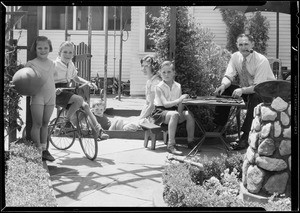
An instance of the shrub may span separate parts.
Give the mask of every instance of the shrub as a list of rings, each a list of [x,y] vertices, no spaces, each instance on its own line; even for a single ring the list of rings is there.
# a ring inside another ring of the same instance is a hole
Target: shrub
[[[268,34],[269,32],[269,23],[266,17],[261,15],[260,11],[254,13],[254,15],[248,19],[246,18],[245,14],[241,12],[236,10],[224,9],[220,9],[223,21],[224,21],[227,27],[227,43],[226,47],[229,51],[234,52],[238,51],[236,44],[236,39],[239,34],[244,33],[248,33],[252,35],[254,40],[254,45],[253,49],[262,54],[266,54],[267,42],[269,38]]]
[[[192,93],[199,95],[210,95],[215,89],[215,88],[222,78],[230,58],[230,53],[213,42],[214,36],[212,32],[207,28],[203,27],[198,23],[188,13],[188,6],[180,6],[176,8],[176,44],[175,55],[176,79],[182,86],[183,92],[191,94]],[[147,29],[152,30],[149,34],[150,38],[155,42],[154,50],[160,64],[165,60],[169,60],[170,28],[170,7],[162,7],[160,13],[160,17],[153,17],[150,15],[152,21],[149,25]]]
[[[224,21],[227,27],[226,29],[227,37],[227,42],[226,49],[228,49],[232,53],[237,51],[238,49],[236,43],[236,39],[239,34],[244,33],[245,29],[246,18],[244,14],[243,13],[236,10],[226,9],[220,9],[223,21]]]
[[[216,176],[206,176],[206,180],[204,181],[202,186],[193,181],[193,171],[200,170],[186,163],[172,163],[166,166],[163,175],[163,180],[164,188],[163,197],[168,206],[173,207],[243,207],[260,209],[264,209],[268,211],[291,211],[291,203],[289,198],[286,198],[274,201],[274,196],[269,198],[268,204],[265,204],[254,202],[243,201],[239,196],[240,178],[241,174],[236,167],[240,167],[240,161],[243,156],[238,154],[225,160],[226,164],[232,167],[234,169],[225,168],[227,169],[216,172],[217,175],[220,174],[218,179]],[[206,165],[217,166],[221,165],[220,158],[214,158],[210,161],[215,161],[215,163],[211,163]],[[198,159],[196,157],[192,160]],[[208,168],[212,168],[208,166]]]
[[[239,186],[237,177],[234,177],[236,173],[232,172],[230,175],[227,169],[222,176],[221,181],[215,177],[212,177],[204,182],[202,186],[196,184],[191,180],[190,173],[190,166],[185,163],[180,164],[176,164],[172,164],[166,167],[163,176],[163,180],[164,188],[163,197],[165,201],[169,206],[176,207],[259,207],[259,204],[255,203],[245,202],[240,199],[237,199],[238,187]]]
[[[9,160],[7,162],[7,170],[5,176],[5,194],[6,206],[10,206],[35,207],[52,207],[57,206],[55,197],[52,192],[52,190],[49,185],[49,175],[47,171],[43,168],[42,163],[41,156],[31,142],[22,139],[16,143],[11,143]]]
[[[269,22],[265,16],[262,16],[260,11],[256,12],[255,12],[253,17],[251,17],[248,21],[248,25],[249,35],[250,33],[253,37],[254,41],[254,45],[253,49],[254,49],[262,54],[266,54],[268,52],[266,51],[268,44],[267,46],[267,42],[269,38],[268,34],[269,32]]]
[[[21,65],[12,64],[5,67],[4,76],[4,85],[3,98],[3,102],[4,110],[3,108],[4,116],[4,128],[6,133],[5,138],[7,136],[17,129],[20,131],[23,123],[23,121],[20,115],[19,110],[23,110],[22,109],[19,105],[21,96],[23,95],[18,94],[15,89],[10,86],[10,81],[11,83],[14,73],[25,66]],[[13,138],[9,140],[14,140],[14,138]]]
[[[222,171],[226,170],[224,169],[229,169],[229,172],[237,171],[237,176],[241,181],[242,175],[242,167],[243,163],[244,155],[240,153],[232,153],[229,157],[225,154],[221,154],[221,157],[211,157],[209,160],[207,156],[201,157],[194,157],[192,161],[203,164],[204,170],[203,180],[204,179],[208,179],[212,177],[217,177],[215,178],[221,179]],[[191,173],[193,178],[200,177],[199,170],[198,172],[195,168]],[[198,179],[194,179],[195,181],[193,182],[197,183],[200,181],[199,178]]]
[[[230,58],[230,53],[213,42],[214,36],[212,32],[208,29],[203,27],[195,21],[193,17],[189,16],[188,10],[188,6],[178,6],[176,9],[176,41],[175,58],[176,80],[181,84],[183,93],[201,96],[211,95],[220,83]],[[154,42],[154,50],[160,64],[165,60],[169,60],[170,28],[170,7],[162,7],[160,11],[160,17],[153,17],[150,15],[152,21],[147,28],[150,30],[149,36]],[[195,108],[192,111],[197,118],[205,119],[205,127],[209,128],[213,126],[212,121],[213,109]]]

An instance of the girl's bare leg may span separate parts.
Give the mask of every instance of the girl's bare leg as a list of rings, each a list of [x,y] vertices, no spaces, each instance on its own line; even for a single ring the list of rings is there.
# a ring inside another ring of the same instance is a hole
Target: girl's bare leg
[[[42,124],[43,117],[44,105],[34,104],[30,106],[32,117],[32,121],[31,136],[32,141],[34,142],[39,150],[42,151],[41,143],[40,138],[41,138],[40,135]]]
[[[48,105],[44,106],[44,111],[43,115],[42,124],[40,132],[40,142],[43,149],[44,151],[46,148],[47,143],[48,129],[48,125],[52,114],[54,109],[54,105]]]

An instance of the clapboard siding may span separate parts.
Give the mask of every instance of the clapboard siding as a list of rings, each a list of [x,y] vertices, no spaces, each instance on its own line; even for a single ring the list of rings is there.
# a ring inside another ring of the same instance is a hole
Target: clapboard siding
[[[223,21],[222,22],[222,17],[219,11],[220,10],[214,10],[214,6],[196,6],[191,10],[192,16],[194,16],[197,22],[200,23],[201,27],[208,28],[214,35],[214,42],[219,45],[223,48],[225,48],[226,44],[226,27]]]
[[[139,51],[144,48],[143,47],[144,43],[143,44],[142,38],[144,34],[145,24],[145,20],[144,16],[145,12],[145,7],[132,7],[131,19],[132,21],[132,35],[131,33],[132,41],[132,61],[131,59],[132,66],[130,71],[131,73],[130,77],[131,79],[130,91],[131,95],[136,96],[140,96],[145,95],[145,89],[146,79],[145,75],[141,72],[140,59],[144,57],[147,53]]]
[[[282,66],[286,66],[289,70],[291,67],[291,36],[290,19],[290,15],[286,14],[281,14],[280,12],[279,17],[279,58],[280,58],[282,62]],[[276,57],[276,13],[268,12],[262,12],[262,15],[266,16],[270,24],[269,35],[270,39],[268,40],[268,44],[267,53],[269,57]]]
[[[99,33],[93,32],[91,42],[91,52],[92,56],[91,63],[91,77],[95,77],[97,74],[97,72],[100,77],[104,77],[104,56],[105,38],[104,33]],[[60,44],[64,41],[65,35],[63,30],[40,30],[39,35],[47,36],[51,40],[53,48],[53,52],[49,54],[49,58],[53,60],[57,57]],[[126,81],[130,80],[130,72],[127,71],[130,69],[130,55],[131,50],[127,43],[129,39],[125,42],[123,42],[122,65],[122,81]],[[108,39],[107,76],[112,78],[114,75],[114,48],[113,33],[110,33]],[[87,45],[88,39],[88,32],[78,32],[68,31],[71,35],[71,41],[77,45],[81,42],[85,42]],[[120,32],[116,38],[115,67],[115,77],[119,77],[119,70],[120,48]],[[26,45],[27,39],[27,31],[23,29],[21,38],[19,41],[19,45]],[[26,51],[20,51],[21,54],[18,55],[19,63],[26,63]],[[18,34],[16,31],[14,34],[16,38]]]
[[[224,47],[226,46],[226,26],[222,19],[221,12],[220,14],[219,9],[214,10],[215,6],[196,6],[191,10],[193,15],[196,19],[201,25],[201,26],[209,28],[215,35],[214,41],[221,46]],[[290,15],[279,13],[279,29],[280,27],[279,36],[279,57],[282,61],[282,65],[290,69],[291,65],[291,52],[290,22]],[[267,43],[268,47],[267,48],[267,57],[276,57],[276,13],[270,12],[262,12],[262,15],[266,17],[270,24],[269,33],[269,39]],[[249,17],[254,13],[247,13],[246,16]]]
[[[122,61],[122,81],[130,80],[130,94],[133,96],[140,96],[145,94],[145,84],[147,79],[141,71],[140,59],[151,52],[144,52],[145,20],[145,6],[131,6],[131,30],[127,41],[123,42]],[[190,8],[190,13],[201,26],[210,30],[214,35],[214,41],[224,49],[227,43],[226,32],[226,26],[218,9],[214,10],[215,6],[195,6]],[[91,46],[91,52],[92,56],[91,63],[91,77],[98,75],[104,77],[104,60],[105,36],[104,31],[92,31]],[[280,36],[279,57],[282,61],[282,65],[290,69],[291,54],[290,15],[286,14],[280,14],[279,18],[280,22]],[[118,77],[119,73],[120,47],[120,31],[115,32],[117,33],[115,48],[115,61],[114,58],[114,35],[113,31],[109,31],[108,46],[108,54],[107,77]],[[267,57],[276,57],[276,13],[268,12],[262,12],[262,15],[266,16],[270,24],[268,45],[267,52]],[[44,35],[51,39],[53,46],[53,52],[49,54],[49,59],[56,59],[59,46],[64,40],[65,34],[64,30],[40,30],[38,35]],[[78,45],[81,42],[88,43],[88,32],[83,30],[73,31],[71,30],[67,32],[71,35],[71,41]],[[25,46],[27,39],[27,31],[23,29],[18,45]],[[19,50],[18,59],[20,63],[26,63],[26,50]],[[15,29],[14,38],[19,38],[19,31]],[[124,31],[124,40],[128,36]],[[252,13],[247,13],[247,16],[251,16]]]

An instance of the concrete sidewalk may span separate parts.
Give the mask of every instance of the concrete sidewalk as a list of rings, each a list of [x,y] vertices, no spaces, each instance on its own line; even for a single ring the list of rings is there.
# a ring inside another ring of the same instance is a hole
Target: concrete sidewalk
[[[48,168],[51,178],[52,185],[57,201],[59,207],[72,206],[81,206],[86,207],[91,206],[104,207],[119,207],[123,206],[132,207],[141,207],[166,206],[162,198],[163,185],[162,182],[162,173],[166,164],[168,154],[166,147],[162,141],[158,141],[156,149],[152,150],[143,147],[143,140],[112,139],[99,142],[98,157],[93,161],[88,160],[84,155],[78,141],[69,149],[65,151],[58,150],[51,146],[50,151],[56,159],[54,162],[47,162]],[[221,143],[205,143],[202,147],[200,154],[202,156],[206,155],[207,157],[218,156],[224,152]],[[187,155],[190,150],[183,145],[178,148]]]
[[[151,150],[148,148],[144,148],[143,140],[114,138],[99,142],[98,157],[93,161],[88,160],[84,155],[78,140],[68,150],[62,151],[56,149],[50,145],[50,151],[56,159],[54,162],[47,162],[49,172],[53,189],[59,207],[88,207],[92,206],[97,207],[162,207],[166,206],[162,197],[163,188],[162,179],[162,173],[166,164],[168,152],[163,141],[157,141],[156,150]],[[124,97],[120,100],[112,98],[107,99],[107,108],[111,107],[115,109],[123,109],[140,110],[145,102],[144,98],[136,98]],[[202,156],[218,156],[225,152],[221,143],[213,141],[209,141],[204,143],[199,154]],[[191,151],[182,145],[178,148],[186,155]],[[96,97],[92,97],[93,102]]]
[[[162,173],[166,164],[168,152],[163,141],[157,141],[156,149],[152,150],[144,147],[142,139],[131,139],[114,138],[99,142],[98,157],[93,161],[88,160],[84,155],[77,138],[72,148],[63,151],[55,149],[51,144],[49,150],[56,160],[53,162],[46,162],[50,176],[51,184],[59,207],[88,207],[92,206],[97,207],[162,207],[166,206],[162,197],[163,188],[162,179]],[[145,103],[145,99],[141,97],[134,98],[130,97],[121,97],[121,101],[111,96],[107,100],[107,108],[133,110],[140,110]],[[223,145],[220,142],[212,140],[207,140],[201,148],[200,156],[206,155],[207,157],[218,156],[222,153],[225,153]],[[23,110],[20,113],[25,122],[26,98],[24,97],[21,101],[21,106]],[[178,148],[187,155],[190,150],[183,145]],[[91,101],[97,100],[97,96],[92,96]],[[57,114],[54,112],[52,118]],[[20,137],[20,131],[18,137]]]

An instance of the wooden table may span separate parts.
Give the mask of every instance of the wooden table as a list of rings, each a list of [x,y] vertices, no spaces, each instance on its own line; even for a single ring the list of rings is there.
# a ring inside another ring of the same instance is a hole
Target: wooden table
[[[195,106],[200,107],[205,106],[209,106],[213,107],[218,106],[231,106],[231,110],[229,116],[228,122],[227,123],[233,119],[232,115],[234,114],[232,113],[238,113],[241,108],[245,106],[245,104],[242,98],[238,99],[236,99],[229,97],[224,96],[219,97],[211,96],[203,96],[193,99],[185,99],[183,102],[184,106],[189,110],[189,106]],[[224,127],[221,131],[222,132],[207,132],[203,126],[201,122],[196,119],[195,118],[195,122],[198,127],[203,134],[196,146],[191,150],[187,157],[189,156],[195,151],[195,155],[196,155],[201,145],[202,145],[206,138],[213,137],[219,138],[225,147],[226,149],[227,155],[230,150],[230,146],[226,143],[226,139],[223,135],[224,131],[226,130],[227,124]],[[238,123],[238,131],[240,131],[240,123]]]

